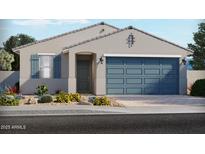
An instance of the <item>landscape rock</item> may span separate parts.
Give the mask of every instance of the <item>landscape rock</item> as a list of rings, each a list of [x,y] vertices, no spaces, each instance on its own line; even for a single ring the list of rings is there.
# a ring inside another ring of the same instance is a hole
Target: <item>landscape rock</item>
[[[35,98],[31,97],[29,98],[27,98],[25,102],[27,103],[25,104],[37,104],[38,102]]]
[[[82,101],[78,102],[78,105],[94,105],[92,103],[85,101]]]

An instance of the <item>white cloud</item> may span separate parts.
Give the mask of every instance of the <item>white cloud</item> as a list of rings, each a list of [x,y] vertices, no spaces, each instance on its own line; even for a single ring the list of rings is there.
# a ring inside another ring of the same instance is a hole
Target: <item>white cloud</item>
[[[55,20],[55,24],[66,24],[64,23],[71,24],[75,24],[73,23],[81,24],[85,24],[90,23],[90,21],[85,19],[81,19],[79,20]]]
[[[23,26],[38,26],[53,25],[71,24],[86,24],[90,22],[90,21],[85,19],[71,20],[70,19],[60,20],[48,19],[50,20],[46,19],[45,20],[43,19],[37,19],[33,20],[34,19],[30,20],[15,20],[14,19],[13,24]]]

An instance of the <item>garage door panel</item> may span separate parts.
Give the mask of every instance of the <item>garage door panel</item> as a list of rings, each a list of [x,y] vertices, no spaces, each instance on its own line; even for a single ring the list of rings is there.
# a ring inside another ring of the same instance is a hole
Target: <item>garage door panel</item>
[[[123,68],[108,68],[107,70],[107,74],[116,74],[116,75],[120,74],[124,74],[124,72]]]
[[[160,82],[161,84],[166,86],[167,84],[171,84],[176,85],[177,81],[177,78],[163,78],[163,80],[162,78]]]
[[[126,84],[142,84],[142,79],[140,78],[126,78]]]
[[[111,59],[107,59],[106,62],[109,66],[117,66],[125,64],[124,63],[124,62],[123,58],[113,58]]]
[[[108,88],[107,91],[108,94],[124,94],[124,89],[122,88]]]
[[[145,78],[144,80],[144,84],[159,84],[160,82],[160,78]]]
[[[125,61],[124,61],[126,66],[129,67],[133,67],[134,66],[138,67],[141,66],[143,62],[142,59],[138,58],[133,58],[131,59],[125,59]]]
[[[177,75],[178,71],[175,69],[162,69],[162,74],[165,75]]]
[[[126,74],[131,75],[142,75],[142,68],[127,68],[126,70]]]
[[[144,90],[144,94],[159,94],[160,92],[159,88],[157,88],[154,86],[147,86],[149,87],[145,87]]]
[[[160,75],[160,69],[144,69],[144,74],[147,75]]]
[[[158,59],[149,58],[145,58],[144,61],[144,67],[146,67],[151,68],[149,67],[153,68],[157,68],[155,67],[159,68],[160,66],[160,60]]]
[[[178,71],[179,63],[179,59],[175,58],[118,58],[107,58],[108,62],[106,66],[107,72],[106,76],[107,80],[107,93],[110,94],[178,94],[179,84],[179,69]]]
[[[124,79],[122,78],[108,78],[107,81],[108,84],[123,84],[124,83]]]
[[[176,94],[176,92],[175,87],[164,87],[160,89],[160,93],[163,94]]]
[[[178,67],[178,61],[172,59],[164,58],[166,59],[161,59],[162,68],[166,68],[173,69]]]
[[[126,94],[142,94],[142,88],[138,88],[140,87],[136,88],[126,88]]]
[[[124,88],[124,84],[107,84],[107,88]]]

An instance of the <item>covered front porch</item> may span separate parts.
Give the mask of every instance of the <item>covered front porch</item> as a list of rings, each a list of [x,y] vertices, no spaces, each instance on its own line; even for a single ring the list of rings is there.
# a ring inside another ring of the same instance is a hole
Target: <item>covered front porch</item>
[[[72,53],[74,52],[69,52],[65,54],[68,54],[68,92],[77,92],[83,94],[91,94],[98,95],[96,88],[97,68],[100,62],[97,57],[96,53],[90,52],[80,52]]]

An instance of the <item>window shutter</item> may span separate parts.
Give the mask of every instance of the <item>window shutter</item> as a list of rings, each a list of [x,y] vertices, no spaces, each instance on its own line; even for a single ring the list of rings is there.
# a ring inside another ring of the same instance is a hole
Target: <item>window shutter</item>
[[[31,55],[31,78],[35,78],[33,79],[38,78],[39,78],[39,57],[36,53],[35,55]]]
[[[53,71],[54,75],[53,73],[54,78],[61,78],[61,55],[58,55],[54,57],[53,62]]]

